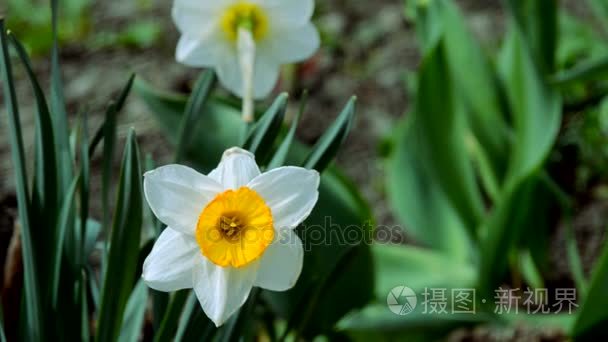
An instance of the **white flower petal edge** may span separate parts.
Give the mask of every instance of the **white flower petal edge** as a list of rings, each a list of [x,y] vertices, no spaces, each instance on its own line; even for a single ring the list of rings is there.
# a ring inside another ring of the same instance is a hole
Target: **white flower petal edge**
[[[304,250],[300,239],[293,229],[284,229],[277,233],[278,237],[275,237],[275,241],[266,250],[260,262],[260,265],[254,285],[272,291],[285,291],[293,287],[296,283],[302,270]]]
[[[224,189],[237,189],[248,184],[253,179],[260,175],[260,171],[255,161],[255,156],[250,152],[237,147],[233,147],[224,152],[220,163],[217,168],[210,172],[208,176],[221,184]]]
[[[308,217],[317,202],[320,179],[319,173],[314,170],[308,170],[304,168],[288,166],[274,169],[259,176],[252,180],[247,186],[258,193],[264,200],[271,209],[274,222],[275,230],[279,230],[289,228],[294,228]]]
[[[272,31],[264,41],[260,42],[260,50],[265,52],[269,55],[266,59],[275,61],[278,64],[283,64],[292,63],[310,58],[320,47],[320,39],[318,31],[313,24],[309,23],[299,27],[288,27],[281,31]]]
[[[306,24],[311,20],[314,10],[314,0],[256,0],[255,2],[264,8],[265,8],[271,18],[271,21],[274,26],[283,28],[290,27],[298,27]]]
[[[205,313],[218,327],[221,325],[245,303],[254,284],[259,263],[255,262],[242,268],[235,269],[231,267],[223,268],[212,263],[203,257],[201,257],[194,270],[194,290],[199,301]]]
[[[169,292],[193,287],[193,271],[195,264],[198,260],[199,248],[196,242],[191,236],[177,232],[168,226],[161,234],[154,245],[152,250],[144,262],[143,267],[143,273],[142,277],[147,285],[155,290]]]
[[[145,173],[144,178],[144,193],[148,203],[157,218],[165,224],[180,232],[193,235],[201,210],[224,188],[220,184],[211,178],[201,174],[188,167],[180,165],[167,165]]]

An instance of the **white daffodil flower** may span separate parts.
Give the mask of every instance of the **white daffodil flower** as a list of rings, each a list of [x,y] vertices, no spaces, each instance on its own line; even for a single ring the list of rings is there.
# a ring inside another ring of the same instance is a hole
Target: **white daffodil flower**
[[[275,291],[285,291],[294,286],[301,272],[303,261],[303,249],[301,241],[294,231],[295,227],[307,218],[318,200],[319,172],[298,167],[281,167],[261,174],[252,154],[239,148],[231,148],[225,152],[218,167],[206,176],[188,167],[179,165],[167,165],[146,173],[144,177],[144,194],[154,214],[168,227],[161,234],[143,265],[143,279],[149,287],[161,291],[172,291],[193,288],[205,313],[217,326],[221,325],[244,304],[253,286]]]
[[[276,84],[279,74],[280,65],[301,61],[310,57],[318,49],[320,42],[318,31],[310,21],[314,10],[314,0],[175,0],[172,12],[173,18],[182,35],[176,50],[176,60],[189,66],[215,68],[221,82],[232,92],[243,98],[243,115],[245,121],[251,121],[253,117],[253,99],[266,97]]]

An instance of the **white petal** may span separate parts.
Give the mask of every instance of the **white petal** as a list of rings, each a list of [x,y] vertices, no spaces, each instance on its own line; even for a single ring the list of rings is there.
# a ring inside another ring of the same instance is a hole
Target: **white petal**
[[[150,253],[145,260],[143,266],[143,273],[142,277],[147,285],[155,290],[169,292],[193,287],[193,272],[195,264],[199,257],[200,253],[199,248],[195,240],[192,236],[180,233],[167,226],[155,243]]]
[[[187,0],[186,0],[175,0],[173,7],[192,11],[198,11],[207,15],[217,15],[217,13],[222,11],[229,3],[233,2],[232,0],[214,1]]]
[[[289,27],[285,29],[277,30],[273,31],[265,40],[260,43],[260,50],[268,51],[272,55],[272,59],[281,64],[293,63],[305,60],[311,57],[319,49],[320,43],[320,39],[319,34],[316,28],[313,24],[309,23],[299,27]]]
[[[271,209],[275,226],[277,229],[290,228],[294,228],[300,223],[307,218],[317,201],[318,197],[318,190],[320,179],[318,172],[314,170],[309,170],[298,167],[281,167],[270,171],[263,174],[251,181],[247,186],[257,192],[264,199]]]
[[[302,269],[304,252],[301,241],[293,229],[282,229],[276,232],[278,236],[272,244],[265,251],[261,260],[256,280],[254,285],[265,289],[275,291],[285,291],[291,288],[296,284]]]
[[[224,267],[217,266],[202,256],[194,270],[194,290],[201,305],[205,313],[218,327],[222,324],[244,304],[248,297],[255,279],[259,263],[255,262],[242,268]]]
[[[260,175],[260,171],[255,161],[255,158],[253,154],[236,146],[225,151],[218,167],[209,173],[209,177],[222,184],[225,189],[237,189],[248,184],[251,180]]]
[[[301,26],[310,21],[314,11],[314,0],[254,0],[258,3],[268,12],[269,20],[273,25],[276,24],[285,27]]]
[[[203,175],[188,167],[180,165],[167,165],[148,172],[144,176],[144,192],[149,206],[160,221],[178,231],[193,235],[200,213],[210,200],[223,190],[222,186],[211,178]]]
[[[208,34],[199,36],[194,36],[190,34],[185,34],[180,37],[176,50],[176,60],[183,64],[194,67],[215,67],[224,56],[225,44],[221,39],[218,39],[216,32],[209,32]]]
[[[262,49],[257,50],[255,62],[253,83],[254,89],[254,97],[257,99],[261,99],[269,95],[275,87],[279,78],[280,70],[280,63],[274,59],[271,51],[266,51]]]
[[[261,49],[257,49],[255,60],[253,86],[254,98],[259,99],[266,97],[275,87],[279,77],[280,65],[274,58],[271,51],[265,51]],[[218,61],[216,69],[219,80],[229,91],[242,98],[243,96],[243,80],[236,50],[234,49],[230,50],[226,49],[224,55]]]
[[[172,18],[181,33],[185,33],[197,37],[201,36],[219,26],[216,15],[214,15],[215,11],[214,9],[200,8],[192,6],[184,6],[177,4],[181,1],[177,1],[172,10]]]

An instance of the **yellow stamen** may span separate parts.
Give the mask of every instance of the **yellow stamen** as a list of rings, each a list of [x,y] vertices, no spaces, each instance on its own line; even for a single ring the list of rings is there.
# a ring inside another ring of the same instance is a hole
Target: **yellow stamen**
[[[215,264],[224,267],[242,267],[259,258],[274,239],[273,219],[270,208],[256,192],[246,187],[235,190],[229,190],[220,194],[206,206],[200,214],[196,230],[196,238],[202,254]]]
[[[268,18],[262,9],[256,4],[246,1],[240,1],[228,7],[222,16],[221,21],[221,26],[228,39],[235,43],[238,37],[238,29],[242,27],[251,31],[255,40],[258,41],[264,38],[268,31]]]

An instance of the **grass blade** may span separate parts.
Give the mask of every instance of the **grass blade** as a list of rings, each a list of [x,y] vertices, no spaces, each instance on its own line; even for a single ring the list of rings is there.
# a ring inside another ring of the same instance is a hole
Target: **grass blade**
[[[182,161],[184,154],[194,127],[196,127],[197,120],[201,114],[211,91],[214,87],[215,83],[215,74],[213,70],[207,70],[201,74],[187,102],[183,116],[181,120],[177,141],[175,156],[175,163]]]
[[[286,159],[290,149],[292,143],[294,139],[298,124],[303,113],[304,112],[307,100],[307,93],[304,93],[301,103],[300,108],[293,121],[289,131],[283,140],[281,144],[275,153],[272,159],[269,163],[267,169],[270,170],[284,165]]]
[[[28,328],[28,337],[35,341],[41,340],[44,335],[41,298],[39,290],[37,263],[32,238],[30,222],[31,208],[28,188],[22,136],[15,90],[13,84],[13,78],[8,48],[8,41],[4,23],[4,19],[0,18],[0,68],[8,117],[8,128],[12,159],[15,175],[19,220],[21,225],[22,237],[24,276],[25,306]]]
[[[142,221],[142,204],[141,171],[138,148],[135,133],[132,129],[127,138],[118,189],[118,195],[112,231],[110,237],[111,242],[106,263],[107,267],[103,281],[101,296],[101,308],[99,314],[97,341],[107,342],[114,341],[119,337],[125,307],[135,281],[135,272],[137,268]]]
[[[336,155],[340,147],[346,139],[353,124],[356,105],[356,97],[353,96],[346,105],[342,112],[330,127],[319,140],[314,147],[303,164],[305,168],[314,169],[321,173],[330,163]]]
[[[273,144],[279,133],[284,119],[288,101],[288,95],[284,93],[277,97],[271,106],[253,128],[245,143],[245,148],[256,155],[258,162],[262,163],[266,161],[273,146]]]

